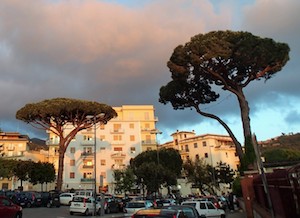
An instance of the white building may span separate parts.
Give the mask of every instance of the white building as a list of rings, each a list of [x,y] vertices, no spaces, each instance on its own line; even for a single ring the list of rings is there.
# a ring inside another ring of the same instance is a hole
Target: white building
[[[151,132],[155,127],[155,125],[158,120],[154,114],[154,107],[151,105],[125,105],[121,107],[113,107],[119,116],[111,120],[106,125],[100,124],[96,126],[96,132],[94,127],[80,132],[76,136],[69,145],[65,154],[64,164],[63,185],[62,189],[93,189],[95,176],[94,172],[95,156],[96,156],[96,185],[102,191],[114,192],[114,186],[113,169],[121,169],[128,165],[130,160],[143,151],[151,149],[156,149],[156,135]],[[58,137],[49,133],[49,162],[52,162],[58,169]],[[93,152],[96,146],[96,154]],[[94,139],[96,133],[96,142]]]

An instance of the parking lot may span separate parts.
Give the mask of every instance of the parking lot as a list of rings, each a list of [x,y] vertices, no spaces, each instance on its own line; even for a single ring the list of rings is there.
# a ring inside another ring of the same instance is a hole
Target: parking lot
[[[53,207],[53,208],[40,207],[36,208],[24,208],[23,211],[23,218],[70,218],[83,217],[90,218],[94,216],[84,216],[79,214],[71,215],[69,213],[69,207],[67,206],[62,206],[58,208]],[[238,210],[233,212],[228,211],[226,214],[226,218],[246,218],[245,212],[239,211]],[[106,218],[112,218],[123,217],[123,213],[116,213],[112,214],[107,214],[101,217]]]

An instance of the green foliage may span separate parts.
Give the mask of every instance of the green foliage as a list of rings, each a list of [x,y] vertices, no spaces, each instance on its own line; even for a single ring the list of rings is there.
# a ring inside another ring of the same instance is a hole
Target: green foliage
[[[233,182],[235,173],[230,167],[228,164],[221,162],[220,161],[214,169],[215,171],[215,175],[216,181],[218,184],[222,183],[231,184]]]
[[[233,192],[237,197],[241,197],[243,196],[242,192],[241,181],[240,177],[236,177],[233,182],[232,188]]]
[[[16,118],[27,123],[31,123],[34,127],[50,131],[59,137],[59,161],[57,183],[57,189],[61,190],[63,181],[64,157],[65,152],[72,139],[74,138],[79,131],[89,128],[94,124],[101,122],[105,124],[106,123],[117,115],[116,111],[110,106],[96,102],[75,99],[63,98],[56,98],[47,100],[36,103],[26,104],[23,108],[19,109],[16,114]],[[73,124],[73,129],[70,128],[70,132],[67,134],[64,132],[66,124]],[[32,179],[33,183],[40,180],[33,176]]]
[[[243,89],[252,81],[263,79],[267,80],[273,77],[273,75],[282,69],[289,59],[289,48],[288,44],[276,42],[269,38],[263,38],[255,36],[248,32],[220,31],[213,31],[206,34],[198,34],[191,38],[191,40],[184,45],[180,45],[175,48],[167,64],[172,76],[172,80],[167,85],[160,88],[159,101],[164,104],[171,103],[174,109],[194,108],[200,115],[217,120],[226,130],[232,139],[236,147],[237,153],[243,165],[247,167],[250,162],[254,160],[251,145],[252,144],[247,142],[247,137],[251,137],[251,133],[248,103],[244,94]],[[244,133],[245,143],[249,145],[249,149],[245,149],[251,153],[243,160],[243,152],[240,144],[226,123],[219,117],[201,110],[200,105],[207,104],[216,101],[220,95],[218,92],[222,89],[236,95],[239,104]]]
[[[182,160],[180,155],[178,151],[171,148],[166,149],[152,150],[143,152],[137,156],[131,161],[130,166],[136,176],[139,183],[144,184],[149,192],[156,192],[161,185],[167,186],[176,185],[177,179],[181,174],[182,164]]]
[[[251,137],[246,137],[245,146],[245,155],[241,161],[241,164],[240,169],[241,173],[246,170],[247,170],[250,164],[254,164],[255,160],[256,160],[256,156]]]
[[[37,123],[46,125],[51,126],[51,122],[58,123],[60,127],[68,123],[79,124],[88,121],[87,116],[96,116],[103,113],[106,116],[99,118],[102,122],[106,122],[113,118],[117,116],[117,114],[113,108],[107,105],[96,102],[81,100],[77,99],[61,98],[55,98],[46,100],[36,103],[27,104],[16,113],[16,118],[23,121],[27,123]]]
[[[274,149],[269,149],[264,151],[263,155],[265,158],[265,162],[267,163],[271,163],[295,161],[300,161],[300,151],[295,149],[285,148],[272,148]]]
[[[193,187],[198,187],[203,195],[207,187],[211,186],[212,180],[212,170],[209,170],[209,165],[207,165],[205,161],[202,157],[201,159],[197,159],[193,161],[189,159],[183,163],[183,168],[184,174],[189,182],[192,183]]]
[[[0,158],[0,177],[7,178],[11,178],[14,174],[14,169],[17,163],[15,160],[6,159]]]
[[[115,192],[118,193],[125,193],[130,192],[132,188],[135,183],[135,176],[131,168],[129,167],[128,167],[123,170],[116,170],[112,171],[114,172],[115,188]]]

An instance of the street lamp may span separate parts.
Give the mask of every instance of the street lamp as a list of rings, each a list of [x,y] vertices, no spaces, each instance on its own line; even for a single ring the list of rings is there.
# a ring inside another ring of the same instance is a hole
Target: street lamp
[[[150,134],[155,134],[156,149],[157,159],[157,165],[159,165],[159,151],[157,138],[157,134],[162,134],[162,132],[157,129],[154,129],[150,131]],[[157,192],[159,193],[159,189],[158,178],[158,173],[157,171],[159,170],[154,171],[156,172],[157,188],[158,188]]]
[[[101,113],[95,116],[90,115],[85,118],[89,119],[93,124],[94,128],[94,153],[93,151],[94,159],[94,186],[93,190],[94,194],[94,214],[96,217],[96,206],[97,188],[97,169],[96,165],[97,161],[97,147],[96,134],[96,130],[97,118],[103,118],[105,114],[103,113]]]

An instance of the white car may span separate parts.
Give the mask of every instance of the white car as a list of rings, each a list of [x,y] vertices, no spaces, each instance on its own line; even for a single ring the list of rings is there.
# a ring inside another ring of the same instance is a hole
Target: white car
[[[61,205],[68,205],[68,206],[70,205],[73,198],[75,194],[73,193],[61,193],[59,197]]]
[[[135,201],[134,200],[127,202],[127,203],[124,209],[124,215],[127,216],[131,216],[136,212],[139,210],[144,209],[153,208],[154,206],[152,201],[146,200],[139,200]]]
[[[73,198],[72,202],[71,200],[70,210],[69,208],[70,215],[73,215],[75,213],[80,213],[85,215],[89,215],[94,213],[96,206],[96,213],[100,215],[101,211],[101,207],[99,203],[95,201],[96,200],[92,197],[80,195],[75,195]]]
[[[226,218],[225,211],[221,209],[217,209],[213,203],[209,201],[195,201],[191,200],[189,201],[185,201],[180,204],[183,205],[190,205],[196,208],[196,209],[200,215],[204,215],[208,218]]]

